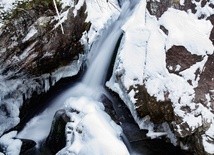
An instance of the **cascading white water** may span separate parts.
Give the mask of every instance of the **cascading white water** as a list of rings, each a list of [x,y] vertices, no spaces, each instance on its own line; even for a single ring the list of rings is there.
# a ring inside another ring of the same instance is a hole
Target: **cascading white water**
[[[121,27],[123,24],[126,18],[130,12],[129,7],[129,1],[125,1],[127,2],[123,5],[121,14],[119,18],[116,23],[114,23],[113,27],[110,29],[108,29],[108,35],[106,36],[102,36],[106,38],[101,38],[95,46],[93,46],[91,51],[92,53],[96,51],[98,51],[99,52],[95,59],[94,59],[92,64],[90,65],[89,66],[88,70],[85,75],[82,82],[86,85],[91,88],[96,88],[103,85],[107,72],[109,65],[110,64],[113,52],[119,38],[122,33]]]
[[[121,27],[132,12],[131,8],[134,6],[134,0],[131,6],[129,1],[124,1],[121,13],[118,19],[114,24],[114,25],[107,29],[108,32],[93,45],[90,51],[94,57],[98,50],[98,53],[89,66],[88,70],[83,78],[82,82],[60,94],[50,105],[46,110],[37,116],[33,118],[29,121],[24,129],[19,133],[17,137],[20,138],[31,139],[37,142],[37,143],[41,141],[46,138],[49,132],[51,125],[53,117],[56,111],[60,109],[67,98],[71,97],[78,97],[85,96],[90,97],[96,99],[100,94],[96,92],[101,90],[100,89],[103,85],[111,59],[113,52],[119,38],[122,33]]]

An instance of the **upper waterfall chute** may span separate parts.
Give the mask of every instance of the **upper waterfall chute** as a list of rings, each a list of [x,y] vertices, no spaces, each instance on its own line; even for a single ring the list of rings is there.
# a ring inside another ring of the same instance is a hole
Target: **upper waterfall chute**
[[[130,14],[132,13],[131,4],[133,4],[126,0],[123,4],[121,13],[118,19],[114,24],[114,25],[107,30],[107,36],[103,35],[92,47],[90,51],[91,54],[99,52],[91,64],[89,64],[89,67],[84,77],[82,82],[89,87],[96,88],[101,86],[102,87],[104,83],[105,78],[107,74],[108,67],[109,67],[114,50],[118,40],[120,37],[122,33],[122,29],[121,28],[127,19]]]

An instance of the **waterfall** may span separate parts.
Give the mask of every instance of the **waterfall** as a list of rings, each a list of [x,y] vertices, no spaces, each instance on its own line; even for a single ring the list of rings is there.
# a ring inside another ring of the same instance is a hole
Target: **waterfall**
[[[127,0],[122,7],[122,11],[120,16],[118,20],[114,23],[113,27],[109,27],[112,28],[107,30],[108,31],[107,36],[103,35],[98,42],[98,43],[93,46],[90,52],[90,53],[94,53],[98,50],[98,54],[93,61],[91,65],[90,63],[88,70],[85,75],[82,82],[86,85],[91,88],[96,88],[100,86],[102,87],[106,76],[109,65],[110,64],[114,49],[120,36],[122,33],[121,27],[123,24],[130,11],[129,8],[129,3]]]
[[[100,97],[98,92],[105,93],[101,90],[107,73],[108,68],[110,64],[113,53],[118,40],[121,36],[122,32],[121,28],[125,22],[132,12],[135,2],[130,3],[129,1],[124,1],[122,6],[121,13],[117,20],[107,30],[106,35],[101,36],[97,42],[93,44],[91,48],[90,53],[94,58],[92,57],[93,61],[90,61],[88,69],[82,81],[78,84],[71,88],[70,88],[61,94],[57,96],[51,104],[45,111],[31,119],[27,124],[23,130],[19,133],[17,137],[19,138],[32,139],[38,143],[48,136],[51,125],[52,119],[56,111],[60,109],[67,98],[71,97],[78,97],[85,96],[96,99]]]

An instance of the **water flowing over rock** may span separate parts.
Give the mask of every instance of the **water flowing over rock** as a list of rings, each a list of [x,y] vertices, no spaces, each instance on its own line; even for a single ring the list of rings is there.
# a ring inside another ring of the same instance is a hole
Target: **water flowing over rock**
[[[140,128],[148,130],[147,136],[153,138],[164,136],[173,144],[188,150],[197,155],[210,155],[214,154],[214,35],[214,0],[196,0],[77,0],[57,2],[56,7],[52,0],[44,1],[35,0],[27,2],[20,2],[8,13],[0,12],[0,17],[4,18],[0,26],[0,137],[0,152],[8,153],[15,150],[17,154],[30,151],[28,148],[36,144],[32,141],[16,139],[17,132],[9,130],[18,124],[35,107],[39,107],[40,103],[30,104],[29,99],[36,99],[38,95],[49,90],[59,79],[77,74],[84,60],[88,65],[88,69],[81,83],[76,85],[62,97],[60,101],[71,96],[64,105],[64,110],[60,110],[56,113],[50,133],[45,143],[53,154],[85,154],[89,153],[106,154],[125,154],[129,153],[121,139],[122,130],[104,111],[104,106],[98,100],[103,92],[102,88],[107,72],[115,46],[120,44],[114,65],[112,76],[105,85],[115,91],[126,104],[135,120]],[[44,118],[50,123],[50,113],[62,108],[62,101],[58,106],[53,105],[46,111],[42,113],[26,126],[27,127]],[[33,125],[30,129],[26,129],[28,134],[33,132]],[[99,133],[94,124],[102,129]],[[58,16],[56,12],[57,8],[61,12]],[[138,136],[133,134],[135,136],[127,138],[133,139]],[[105,134],[106,142],[102,141]],[[109,108],[109,115],[113,112]],[[112,145],[120,149],[115,150]],[[118,121],[117,117],[113,118]]]

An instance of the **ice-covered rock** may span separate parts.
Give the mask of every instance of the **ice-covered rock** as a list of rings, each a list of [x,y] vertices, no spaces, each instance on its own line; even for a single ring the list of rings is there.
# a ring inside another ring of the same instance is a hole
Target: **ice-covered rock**
[[[75,6],[68,6],[61,9],[58,2],[58,7],[61,11],[60,20],[56,16],[55,9],[52,1],[33,1],[23,2],[19,1],[18,8],[14,7],[8,14],[8,20],[4,19],[0,32],[0,87],[0,114],[1,120],[0,135],[19,123],[19,111],[21,107],[25,107],[26,100],[30,99],[33,94],[40,94],[41,92],[45,92],[59,80],[64,77],[76,75],[80,69],[82,63],[84,52],[84,46],[82,42],[83,31],[85,34],[90,27],[89,23],[85,22],[87,16],[86,12],[86,4],[82,5],[77,11],[76,15],[74,15]],[[56,25],[61,21],[65,34],[62,34],[60,27]]]

